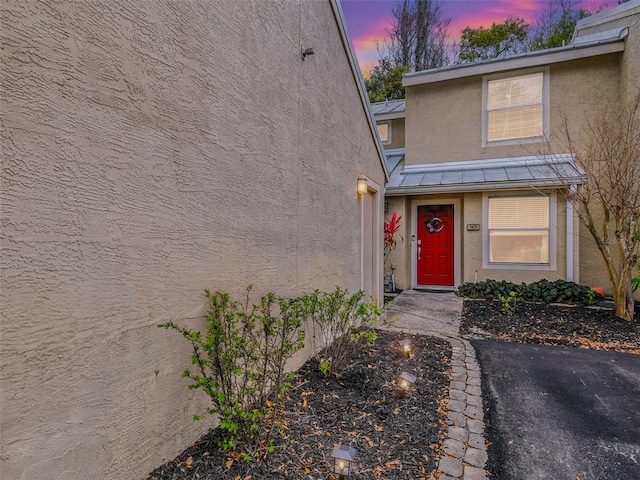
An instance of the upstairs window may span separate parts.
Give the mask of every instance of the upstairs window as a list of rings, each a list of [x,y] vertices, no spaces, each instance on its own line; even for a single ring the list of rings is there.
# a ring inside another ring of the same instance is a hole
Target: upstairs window
[[[484,137],[485,143],[545,137],[545,103],[547,95],[545,93],[545,72],[538,71],[523,75],[499,78],[486,78],[484,92],[486,109],[484,119],[485,128]]]
[[[550,197],[542,195],[534,196],[488,197],[488,225],[489,263],[516,264],[550,264]]]
[[[378,123],[377,126],[378,132],[381,140],[383,144],[386,144],[391,142],[391,131],[390,124],[388,123]]]

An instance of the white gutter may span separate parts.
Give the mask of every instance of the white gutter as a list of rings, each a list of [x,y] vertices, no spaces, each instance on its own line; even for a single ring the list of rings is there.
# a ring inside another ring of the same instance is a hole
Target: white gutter
[[[566,201],[566,244],[565,248],[566,252],[566,280],[571,282],[574,281],[574,207],[573,203],[568,199]],[[570,187],[570,193],[575,193],[576,189],[575,184]]]
[[[432,83],[449,80],[512,70],[546,65],[624,51],[625,45],[622,38],[609,43],[592,46],[573,46],[555,49],[529,53],[525,55],[483,62],[476,64],[469,64],[447,68],[403,75],[403,87]]]
[[[379,114],[374,114],[375,120],[378,121],[391,120],[396,119],[405,118],[405,112],[403,109],[403,111],[395,113],[396,112],[391,113]]]
[[[418,194],[453,193],[469,193],[489,191],[494,190],[517,189],[544,188],[557,188],[566,185],[560,182],[546,179],[535,181],[537,180],[531,180],[514,181],[510,181],[476,184],[469,183],[461,184],[419,186],[401,187],[393,186],[387,186],[385,190],[385,196],[398,196]]]

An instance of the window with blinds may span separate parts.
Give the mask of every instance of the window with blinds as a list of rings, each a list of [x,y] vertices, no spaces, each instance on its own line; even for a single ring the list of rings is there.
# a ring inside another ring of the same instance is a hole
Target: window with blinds
[[[383,143],[387,143],[390,142],[390,124],[388,123],[380,123],[376,125],[378,126],[377,127],[380,138]]]
[[[549,264],[549,216],[550,206],[548,196],[520,196],[518,197],[502,197],[488,198],[488,209],[489,257],[490,263],[547,264]]]
[[[544,76],[541,72],[520,76],[487,81],[487,141],[496,141],[532,137],[538,137],[543,135],[543,82]]]

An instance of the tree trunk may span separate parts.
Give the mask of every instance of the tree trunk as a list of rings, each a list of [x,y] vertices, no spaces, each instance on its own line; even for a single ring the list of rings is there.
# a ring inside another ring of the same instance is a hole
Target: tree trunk
[[[613,295],[615,306],[615,315],[630,322],[634,321],[634,301],[630,281],[621,282],[614,286]]]

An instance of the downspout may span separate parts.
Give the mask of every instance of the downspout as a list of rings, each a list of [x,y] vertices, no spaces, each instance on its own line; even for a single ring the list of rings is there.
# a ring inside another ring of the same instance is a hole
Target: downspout
[[[570,185],[570,194],[567,198],[566,203],[566,280],[571,282],[574,281],[574,206],[570,198],[572,198],[576,191],[576,185]]]

